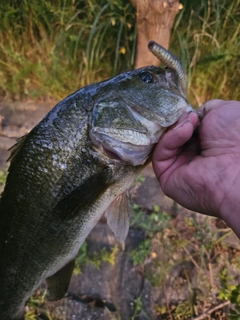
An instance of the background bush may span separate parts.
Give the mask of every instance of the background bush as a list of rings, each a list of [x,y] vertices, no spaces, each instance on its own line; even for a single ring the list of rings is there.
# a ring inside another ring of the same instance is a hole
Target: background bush
[[[137,34],[134,9],[128,0],[50,0],[38,0],[26,1],[9,0],[0,2],[0,88],[13,98],[17,98],[25,96],[52,96],[60,99],[81,87],[87,84],[105,79],[123,71],[133,69]],[[240,0],[214,0],[182,0],[183,7],[176,19],[171,41],[171,49],[182,61],[187,71],[189,82],[189,97],[192,104],[196,106],[208,99],[215,97],[240,100],[239,77],[240,61],[239,57],[240,39]]]

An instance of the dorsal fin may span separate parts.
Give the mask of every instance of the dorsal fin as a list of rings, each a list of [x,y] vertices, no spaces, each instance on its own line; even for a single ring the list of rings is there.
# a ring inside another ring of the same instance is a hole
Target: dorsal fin
[[[22,147],[22,146],[24,143],[28,134],[25,135],[17,139],[15,144],[7,150],[11,152],[11,153],[8,159],[7,158],[7,163],[8,161],[12,162]]]

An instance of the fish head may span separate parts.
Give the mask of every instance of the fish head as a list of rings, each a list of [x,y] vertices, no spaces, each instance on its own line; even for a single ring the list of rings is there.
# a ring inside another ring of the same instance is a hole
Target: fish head
[[[122,74],[106,82],[103,88],[105,88],[105,94],[101,94],[95,102],[92,111],[90,131],[90,138],[95,146],[100,146],[107,156],[122,162],[135,166],[144,164],[148,158],[153,148],[167,128],[175,123],[183,113],[193,111],[186,98],[181,86],[177,72],[171,68],[159,68],[154,66],[146,67]]]

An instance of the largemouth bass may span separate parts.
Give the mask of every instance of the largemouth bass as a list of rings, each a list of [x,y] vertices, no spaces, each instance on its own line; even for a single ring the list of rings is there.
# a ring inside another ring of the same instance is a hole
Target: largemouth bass
[[[74,260],[82,243],[105,212],[108,224],[120,242],[124,241],[128,232],[130,211],[127,191],[132,182],[148,162],[152,149],[166,129],[177,121],[182,114],[193,110],[185,98],[185,78],[180,67],[169,53],[153,42],[149,46],[151,51],[173,68],[147,67],[121,74],[109,80],[87,86],[69,96],[55,106],[31,132],[19,140],[12,150],[9,171],[5,188],[0,201],[0,320],[23,319],[25,302],[46,278],[49,300],[56,300],[62,298],[67,290],[74,265]]]

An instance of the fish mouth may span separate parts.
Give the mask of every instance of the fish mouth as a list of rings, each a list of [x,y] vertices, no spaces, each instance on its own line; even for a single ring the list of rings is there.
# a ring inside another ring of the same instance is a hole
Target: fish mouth
[[[105,154],[106,154],[108,158],[120,161],[122,161],[122,159],[115,153],[114,152],[107,149],[103,147],[103,150]]]
[[[177,121],[177,118],[170,122],[170,121],[165,122],[165,118],[155,112],[146,109],[146,108],[130,105],[126,103],[123,110],[128,110],[123,114],[118,115],[116,111],[117,107],[113,110],[114,117],[106,111],[108,111],[107,107],[103,104],[101,108],[97,109],[91,120],[91,124],[89,133],[91,141],[97,150],[101,152],[110,159],[115,160],[123,164],[129,164],[133,166],[143,165],[147,160],[156,143],[158,142],[160,138],[170,125]],[[188,106],[184,100],[183,104],[186,112]],[[128,121],[129,118],[132,122]],[[134,120],[134,126],[132,124]]]
[[[166,129],[156,122],[148,119],[137,112],[128,106],[127,108],[138,124],[138,130],[133,130],[132,128],[124,127],[109,127],[97,126],[95,122],[90,129],[90,138],[93,144],[106,155],[109,159],[113,159],[123,164],[129,164],[134,166],[143,165],[147,160],[154,146],[159,140],[161,136]]]
[[[90,133],[90,137],[93,143],[98,149],[101,148],[104,153],[109,159],[113,159],[118,161],[124,164],[129,164],[135,166],[144,164],[147,160],[154,146],[158,141],[160,137],[165,130],[158,125],[152,125],[150,132],[143,133],[141,132],[130,130],[120,130],[105,128],[93,128]],[[153,126],[154,128],[154,134],[153,131]]]
[[[135,166],[139,165],[143,165],[147,160],[154,146],[154,144],[148,145],[138,146],[128,143],[124,143],[120,141],[114,140],[112,138],[111,143],[107,143],[106,140],[102,143],[102,147],[104,152],[108,157],[108,158],[116,160],[122,163],[126,163]]]

